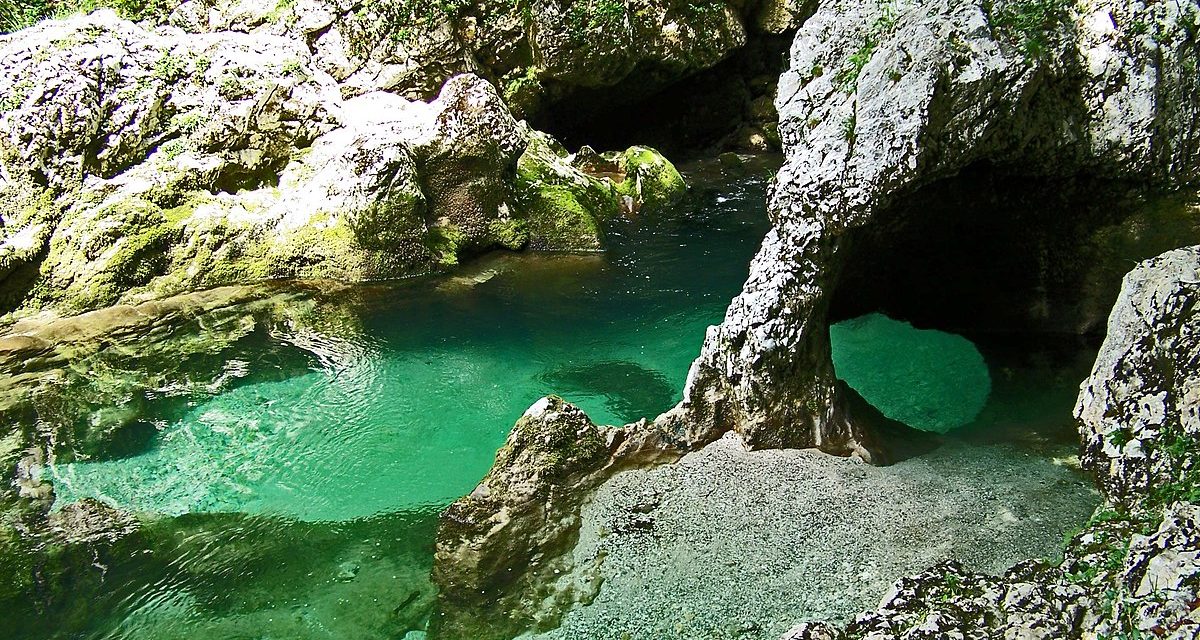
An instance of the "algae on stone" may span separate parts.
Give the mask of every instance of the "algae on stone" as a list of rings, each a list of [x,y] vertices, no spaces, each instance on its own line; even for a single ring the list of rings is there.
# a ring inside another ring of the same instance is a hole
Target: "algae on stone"
[[[681,176],[657,151],[636,147],[614,157],[615,169],[598,175],[580,166],[555,140],[514,119],[493,84],[471,74],[451,77],[431,104],[377,91],[343,99],[344,87],[314,66],[313,55],[299,42],[264,34],[151,31],[104,11],[63,21],[49,21],[0,42],[0,90],[12,94],[26,81],[47,89],[0,116],[0,223],[4,231],[0,246],[0,311],[73,313],[214,286],[280,278],[362,280],[403,277],[443,270],[488,249],[600,250],[604,226],[623,211],[669,206],[684,190]],[[107,82],[91,83],[66,70],[102,66],[118,59]],[[89,42],[89,47],[62,47],[63,42]]]
[[[662,211],[679,203],[687,190],[686,184],[674,165],[655,150],[645,147],[633,147],[623,152],[598,154],[586,147],[573,155],[547,135],[533,132],[525,152],[518,161],[517,174],[518,203],[526,219],[532,248],[557,250],[601,249],[604,225],[620,215],[641,210]]]

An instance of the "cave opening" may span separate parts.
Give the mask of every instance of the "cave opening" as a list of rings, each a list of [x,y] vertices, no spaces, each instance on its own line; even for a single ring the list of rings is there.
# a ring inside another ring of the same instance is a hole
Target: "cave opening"
[[[1142,260],[1179,246],[1200,242],[1200,208],[1195,193],[1152,194],[1141,185],[1094,176],[1036,177],[980,162],[953,176],[913,190],[843,239],[841,269],[828,311],[835,373],[884,416],[915,428],[990,442],[1015,441],[1043,447],[1078,443],[1071,414],[1080,382],[1088,375],[1124,274]]]
[[[638,68],[625,80],[612,87],[567,87],[547,81],[547,98],[523,113],[533,127],[551,134],[572,151],[586,144],[600,151],[620,150],[636,144],[655,148],[673,161],[684,161],[725,150],[769,152],[779,150],[776,116],[773,103],[776,83],[786,65],[791,35],[752,34],[747,44],[713,67],[673,81],[662,80],[676,73],[666,69]]]

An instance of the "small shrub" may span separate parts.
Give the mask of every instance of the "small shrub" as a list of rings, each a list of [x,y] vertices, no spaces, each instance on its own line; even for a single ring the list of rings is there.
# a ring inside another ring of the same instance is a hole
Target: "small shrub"
[[[853,146],[856,140],[856,113],[853,113],[845,119],[842,124],[842,131],[844,139]]]
[[[28,97],[33,88],[33,84],[29,79],[24,79],[17,83],[10,94],[4,96],[0,101],[0,113],[4,113],[15,110],[21,106]]]
[[[865,35],[860,46],[835,76],[835,81],[841,90],[848,92],[852,92],[863,69],[870,60],[882,39],[895,28],[898,18],[894,0],[881,0],[878,5],[880,13]]]
[[[1039,58],[1053,44],[1055,33],[1069,21],[1070,10],[1074,5],[1074,0],[1010,0],[997,9],[987,6],[991,23],[1009,43],[1022,48],[1027,59]]]
[[[44,19],[66,16],[77,13],[89,13],[98,9],[111,8],[124,18],[135,21],[164,19],[179,4],[179,0],[67,0],[63,1],[49,0],[0,0],[0,33],[7,33],[31,26]]]
[[[282,73],[288,76],[300,76],[303,69],[302,63],[298,60],[288,60],[281,68]]]
[[[165,83],[173,83],[183,76],[184,72],[183,66],[179,59],[173,55],[171,51],[164,51],[162,55],[155,65],[154,72],[154,77]]]
[[[619,28],[623,25],[627,15],[627,6],[620,0],[577,0],[570,5],[566,17],[570,35],[578,44],[582,44],[592,34],[606,32]]]
[[[197,76],[204,76],[211,67],[211,59],[201,56],[194,59],[194,66]]]
[[[186,143],[180,139],[172,139],[159,147],[159,150],[167,161],[172,161],[184,153],[187,149]]]

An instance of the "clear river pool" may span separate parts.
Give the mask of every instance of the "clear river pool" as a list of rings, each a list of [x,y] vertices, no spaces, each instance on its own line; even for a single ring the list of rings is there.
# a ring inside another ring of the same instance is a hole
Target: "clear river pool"
[[[706,327],[719,322],[767,228],[764,179],[749,177],[700,194],[678,219],[622,221],[613,227],[605,255],[487,256],[453,276],[415,282],[354,287],[327,294],[307,315],[254,325],[233,342],[205,352],[196,385],[161,384],[133,407],[114,443],[92,454],[50,463],[45,470],[56,491],[56,508],[90,497],[138,514],[149,524],[104,558],[57,557],[65,570],[62,596],[0,618],[0,638],[417,638],[435,594],[428,578],[437,513],[480,480],[515,419],[543,394],[556,393],[583,408],[597,423],[616,424],[656,415],[679,400],[689,364],[698,352]],[[1095,351],[1087,344],[1009,342],[925,332],[878,315],[842,323],[833,330],[838,371],[889,416],[971,441],[1001,440],[1059,454],[1071,441],[1070,407]],[[888,362],[917,366],[897,379],[871,376]],[[919,366],[945,369],[948,352],[956,358],[949,377],[924,378]],[[896,395],[905,375],[928,381]]]

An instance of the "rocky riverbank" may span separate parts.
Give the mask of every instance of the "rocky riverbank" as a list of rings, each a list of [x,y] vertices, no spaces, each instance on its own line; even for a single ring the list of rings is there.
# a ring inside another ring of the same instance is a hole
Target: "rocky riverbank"
[[[110,11],[44,22],[0,38],[0,311],[6,324],[31,314],[64,315],[119,305],[115,320],[153,299],[216,285],[285,278],[359,281],[430,273],[492,248],[595,251],[610,219],[670,208],[686,190],[672,163],[648,147],[572,153],[528,123],[593,101],[620,118],[681,77],[716,67],[758,34],[796,32],[776,96],[777,131],[760,82],[739,76],[747,139],[780,140],[787,158],[770,196],[772,224],[743,288],[691,367],[682,403],[655,419],[602,430],[577,408],[551,396],[522,416],[480,487],[443,513],[433,577],[442,589],[432,635],[468,635],[481,611],[503,610],[508,619],[496,637],[552,621],[573,603],[593,597],[594,585],[557,583],[576,570],[585,507],[618,471],[675,461],[733,432],[751,449],[812,448],[876,463],[895,459],[895,430],[836,377],[830,355],[829,324],[868,310],[969,329],[1108,334],[1077,408],[1085,470],[1097,478],[1105,504],[1068,547],[1062,565],[1027,561],[996,577],[947,563],[897,583],[878,608],[838,628],[821,621],[796,627],[790,638],[1194,636],[1200,621],[1197,493],[1198,249],[1179,249],[1139,265],[1118,289],[1114,276],[1143,258],[1195,241],[1154,237],[1130,214],[1158,194],[1194,184],[1200,176],[1200,6],[1195,2],[1023,0],[828,0],[812,3],[374,3],[353,6],[309,0],[266,6],[193,0],[122,9],[131,22]],[[32,470],[71,437],[27,419],[23,430],[2,434],[0,455],[18,482],[0,495],[6,514],[0,545],[19,557],[28,532],[46,530],[44,487]],[[103,538],[124,519],[92,504],[61,522]],[[59,370],[57,347],[21,336],[5,348]],[[35,566],[12,565],[15,585],[36,583]],[[1130,256],[1104,251],[1127,236],[1138,240]],[[222,316],[217,298],[192,319]],[[115,406],[122,388],[96,400]],[[111,357],[99,348],[83,362]]]
[[[514,119],[494,86],[474,75],[454,76],[430,104],[379,91],[345,100],[335,80],[314,66],[310,52],[294,41],[274,36],[235,33],[191,34],[174,29],[151,31],[104,11],[63,21],[51,21],[0,39],[0,85],[8,98],[0,122],[4,171],[0,186],[5,241],[0,246],[0,297],[5,311],[72,313],[214,286],[284,278],[323,278],[358,281],[429,273],[491,248],[589,250],[600,248],[605,224],[623,212],[665,210],[678,203],[687,188],[674,166],[654,150],[640,146],[604,156],[588,149],[573,156],[550,137]]]
[[[1089,253],[1101,228],[1122,224],[1147,194],[1195,182],[1200,167],[1196,129],[1197,4],[912,1],[861,3],[833,1],[820,3],[798,31],[776,100],[787,161],[777,176],[770,206],[773,226],[751,267],[749,280],[691,369],[683,403],[656,419],[607,432],[607,449],[546,475],[527,475],[515,494],[506,485],[513,469],[537,469],[562,456],[554,445],[540,451],[520,443],[537,441],[541,414],[524,418],[486,482],[487,501],[469,495],[446,515],[436,569],[448,611],[503,602],[517,619],[537,621],[551,575],[569,567],[585,496],[624,465],[674,459],[733,430],[752,448],[807,447],[884,462],[895,437],[833,374],[828,325],[863,304],[909,316],[1006,319],[1009,331],[1099,331],[1096,310],[1114,305],[1105,345],[1077,409],[1086,470],[1097,477],[1107,505],[1069,546],[1062,566],[1026,562],[995,578],[945,564],[896,585],[879,611],[858,617],[844,630],[820,623],[797,628],[791,637],[1115,637],[1146,633],[1183,638],[1195,635],[1197,542],[1194,526],[1196,430],[1195,248],[1165,254],[1127,275],[1119,298],[1109,267]],[[503,532],[521,529],[533,504],[556,521],[554,544]],[[925,204],[954,193],[975,194],[987,204],[954,210],[941,219]],[[533,561],[533,572],[488,573],[495,557]],[[997,280],[1003,294],[961,297]],[[576,434],[593,434],[586,417],[578,417]],[[1177,236],[1140,259],[1185,242]],[[914,241],[907,252],[888,245],[902,238]],[[519,596],[528,574],[539,587]],[[922,257],[921,269],[908,270],[909,255]]]

